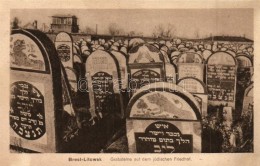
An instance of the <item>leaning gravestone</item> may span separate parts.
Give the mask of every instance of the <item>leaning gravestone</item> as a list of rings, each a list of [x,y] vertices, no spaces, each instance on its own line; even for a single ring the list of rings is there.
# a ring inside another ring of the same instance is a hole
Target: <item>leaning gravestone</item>
[[[147,44],[141,44],[137,46],[136,46],[129,50],[129,58],[128,62],[130,78],[129,81],[129,85],[131,89],[132,94],[133,93],[138,89],[147,84],[155,82],[165,81],[165,72],[164,59],[162,54],[161,53],[155,46]]]
[[[71,35],[66,32],[61,32],[57,34],[55,41],[55,46],[59,57],[64,67],[68,67],[73,68],[73,62],[74,64],[73,55],[73,41]]]
[[[11,50],[10,54],[11,58],[11,76],[10,83],[11,81],[10,116],[10,143],[12,146],[16,146],[34,151],[43,152],[57,152],[61,150],[62,128],[62,113],[63,107],[62,102],[61,69],[61,65],[54,46],[51,41],[46,35],[39,31],[33,30],[13,30],[11,34]]]
[[[110,113],[114,113],[119,115],[123,118],[124,114],[122,98],[120,91],[122,86],[118,82],[120,77],[119,66],[117,61],[114,55],[102,50],[96,50],[89,56],[86,62],[86,76],[88,84],[89,95],[90,101],[90,105],[94,107],[95,112],[91,112],[92,116],[96,116],[102,118]]]
[[[184,153],[201,152],[201,118],[199,106],[195,98],[189,93],[184,91],[184,89],[171,83],[161,82],[156,82],[143,87],[134,94],[129,103],[127,109],[127,117],[126,124],[129,153]]]
[[[65,67],[66,76],[67,76],[70,86],[71,91],[75,93],[77,92],[78,88],[78,77],[77,73],[74,69],[69,67]]]
[[[223,52],[216,52],[209,57],[207,61],[207,68],[206,81],[207,85],[208,95],[209,104],[214,105],[218,105],[222,104],[226,106],[231,106],[234,110],[235,106],[236,82],[236,78],[237,62],[235,58],[231,55],[227,53]]]
[[[192,52],[185,52],[187,53],[180,54],[177,60],[178,74],[178,79],[180,79],[186,77],[193,77],[198,79],[202,81],[203,81],[204,71],[204,65],[203,58],[199,54]]]
[[[178,81],[177,85],[183,87],[184,89],[192,94],[194,94],[193,95],[199,104],[200,106],[201,114],[202,116],[206,116],[207,115],[208,99],[207,89],[205,84],[203,82],[196,78],[188,77],[186,77],[179,80]]]
[[[117,60],[119,64],[119,65],[121,80],[122,89],[125,90],[128,88],[128,75],[127,60],[125,55],[121,52],[112,50],[111,53],[114,55]]]

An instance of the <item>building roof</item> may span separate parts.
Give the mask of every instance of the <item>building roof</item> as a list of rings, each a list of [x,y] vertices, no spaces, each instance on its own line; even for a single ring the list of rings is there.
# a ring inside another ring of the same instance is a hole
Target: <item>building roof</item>
[[[54,17],[62,17],[65,18],[63,17],[69,18],[74,17],[78,18],[74,15],[68,14],[67,15],[63,14],[58,14],[56,15],[51,16]]]
[[[227,41],[242,42],[253,42],[253,40],[247,39],[249,38],[234,36],[215,36],[211,37],[205,38],[205,40],[211,40],[213,38],[214,41]]]

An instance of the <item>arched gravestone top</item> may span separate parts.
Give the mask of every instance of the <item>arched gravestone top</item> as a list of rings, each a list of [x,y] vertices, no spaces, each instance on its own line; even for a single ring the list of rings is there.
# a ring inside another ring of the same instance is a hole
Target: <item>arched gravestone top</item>
[[[234,57],[236,57],[236,53],[233,51],[229,50],[225,51],[230,54]]]
[[[192,52],[186,52],[184,53],[179,55],[177,61],[177,63],[203,63],[203,57],[200,55],[196,53]]]
[[[43,54],[44,50],[38,45],[39,41],[31,34],[27,31],[20,31],[20,33],[15,33],[15,32],[19,32],[17,31],[12,31],[14,32],[11,36],[10,50],[11,62],[11,69],[15,69],[34,72],[38,71],[39,72],[45,72],[49,73],[50,71],[49,64],[45,62],[48,62],[48,59],[46,54],[47,53]]]
[[[231,54],[224,52],[217,52],[215,53],[214,53],[208,57],[207,62],[208,65],[222,65],[235,66],[237,64],[236,60]]]
[[[140,89],[134,94],[129,103],[127,109],[127,117],[130,118],[153,119],[165,119],[186,120],[201,120],[200,110],[197,102],[193,95],[186,91],[182,88],[176,85],[171,83],[161,82],[157,82],[145,86]]]
[[[86,76],[88,76],[87,73],[94,74],[98,72],[104,72],[108,73],[114,77],[112,78],[118,80],[119,76],[120,78],[119,66],[118,62],[114,56],[114,55],[106,51],[102,50],[97,50],[93,52],[92,52],[86,61]]]
[[[241,54],[237,56],[236,57],[238,64],[239,69],[241,66],[242,68],[245,67],[252,67],[253,65],[253,61],[252,60],[248,55],[244,54]]]
[[[55,42],[72,42],[73,40],[70,34],[66,32],[59,32],[56,37],[55,40]]]
[[[164,59],[162,54],[155,46],[148,44],[141,44],[134,47],[129,50],[129,59],[128,63],[130,64],[135,63],[149,63],[164,62]]]
[[[63,106],[62,102],[61,69],[61,64],[54,45],[52,41],[43,33],[37,30],[12,30],[11,35],[11,40],[10,44],[11,50],[10,55],[12,59],[11,64],[10,78],[11,83],[10,116],[10,124],[13,129],[10,133],[10,144],[15,145],[19,144],[24,148],[35,151],[44,152],[56,152],[60,150],[62,137],[62,114]],[[16,119],[12,119],[14,115]]]
[[[130,48],[131,47],[134,47],[140,44],[145,43],[143,39],[139,38],[134,38],[130,40],[128,44]]]
[[[207,89],[205,84],[200,80],[196,78],[190,77],[186,77],[184,78],[183,78],[179,80],[178,81],[177,85],[182,87],[186,90],[191,93],[196,93],[207,94]]]

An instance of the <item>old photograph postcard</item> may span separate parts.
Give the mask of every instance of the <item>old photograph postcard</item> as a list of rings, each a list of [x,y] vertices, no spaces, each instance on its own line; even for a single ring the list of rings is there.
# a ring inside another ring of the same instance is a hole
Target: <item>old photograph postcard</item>
[[[122,1],[27,1],[1,1],[3,31],[1,73],[2,82],[0,86],[3,91],[1,95],[1,138],[1,161],[5,165],[119,165],[125,164],[134,165],[189,165],[193,164],[204,165],[258,165],[258,140],[259,113],[257,113],[259,93],[258,84],[259,58],[256,57],[259,52],[259,37],[260,13],[258,1],[186,1],[134,1],[130,2]]]

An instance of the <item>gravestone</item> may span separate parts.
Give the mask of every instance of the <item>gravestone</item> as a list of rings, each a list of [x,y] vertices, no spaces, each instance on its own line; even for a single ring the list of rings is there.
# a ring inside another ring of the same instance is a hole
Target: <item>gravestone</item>
[[[242,115],[247,116],[251,116],[251,118],[253,118],[252,115],[253,117],[254,107],[254,87],[253,83],[249,85],[245,91],[243,100],[243,104]]]
[[[61,32],[59,33],[58,33],[55,39],[55,46],[59,57],[64,67],[69,67],[73,68],[74,59],[73,58],[73,41],[71,35],[66,32]]]
[[[138,89],[147,84],[155,82],[165,81],[165,72],[164,59],[162,54],[161,53],[155,46],[147,44],[141,44],[137,46],[136,46],[129,50],[129,58],[128,62],[130,78],[129,80],[129,84],[132,94]]]
[[[189,93],[184,91],[184,89],[172,83],[160,82],[156,82],[143,87],[134,94],[129,103],[127,109],[127,117],[126,124],[129,153],[184,153],[201,152],[201,118],[199,106],[195,98]]]
[[[237,72],[237,84],[239,84],[239,85],[244,87],[245,88],[249,85],[251,81],[251,77],[253,73],[253,64],[252,60],[249,56],[242,54],[244,55],[240,55],[236,56],[237,62],[238,62],[237,67],[238,65]]]
[[[105,116],[111,114],[115,114],[122,117],[124,116],[122,97],[120,91],[122,86],[118,82],[120,75],[119,65],[114,55],[102,50],[96,50],[89,56],[86,62],[86,75],[88,87],[89,96],[90,100],[90,105],[94,108],[94,112],[91,112],[92,117],[97,117],[101,119]]]
[[[187,53],[180,54],[177,60],[178,75],[178,79],[180,79],[186,77],[193,77],[198,79],[202,81],[205,79],[203,79],[204,73],[204,65],[203,58],[199,54],[192,52],[185,52]]]
[[[70,86],[71,91],[75,93],[77,92],[78,88],[78,75],[76,71],[72,68],[68,67],[65,68],[66,75],[68,79]]]
[[[245,89],[249,86],[251,82],[251,78],[253,74],[253,64],[252,59],[248,56],[244,54],[241,54],[237,56],[236,57],[238,63],[237,71],[237,75],[236,94],[236,110],[235,114],[239,117],[240,117],[242,110],[243,104],[243,100]]]
[[[112,50],[111,53],[114,55],[118,62],[119,66],[120,73],[121,79],[120,77],[121,82],[122,90],[126,90],[128,87],[128,75],[127,60],[126,56],[121,52]]]
[[[42,32],[35,30],[13,30],[11,34],[10,50],[11,62],[10,80],[11,84],[10,105],[10,145],[39,152],[58,152],[61,150],[62,130],[62,114],[63,106],[62,102],[61,64],[52,41]]]
[[[232,107],[224,107],[223,110],[223,123],[229,127],[230,128],[232,124],[233,120],[233,118]]]
[[[235,108],[235,104],[236,84],[236,78],[237,62],[235,58],[231,55],[227,53],[223,52],[216,52],[209,57],[207,61],[206,76],[206,81],[208,93],[208,98],[209,104],[216,106],[221,104],[226,106],[230,106],[234,109]]]
[[[199,103],[201,112],[200,112],[202,116],[206,116],[207,115],[208,99],[207,89],[205,84],[203,82],[196,78],[188,77],[186,77],[179,80],[178,81],[177,85],[183,87],[184,89],[192,94],[194,94],[193,95],[197,101]]]
[[[169,63],[165,63],[165,68],[166,82],[170,82],[175,84],[176,82],[176,75],[177,71],[176,73],[177,67],[173,64]]]

